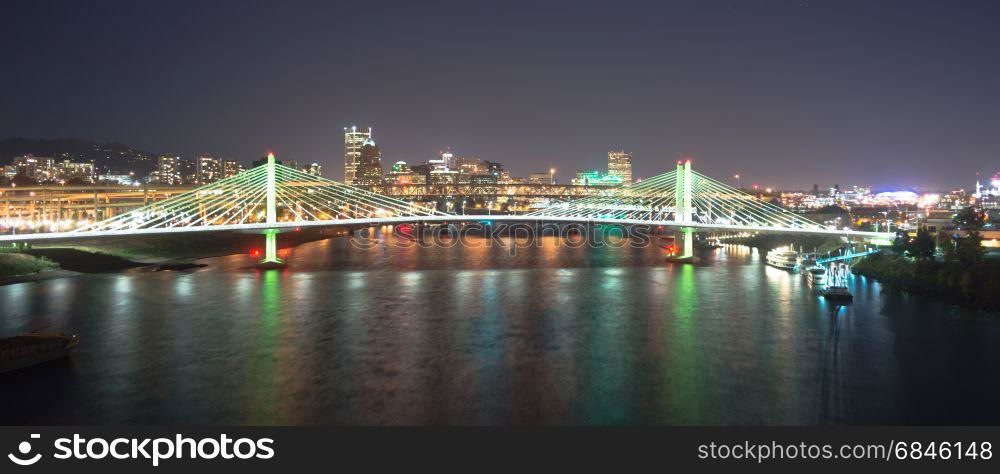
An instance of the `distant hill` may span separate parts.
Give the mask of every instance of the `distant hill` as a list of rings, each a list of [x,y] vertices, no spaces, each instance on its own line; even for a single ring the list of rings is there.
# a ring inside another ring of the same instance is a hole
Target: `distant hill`
[[[98,173],[125,173],[132,171],[143,176],[153,171],[157,154],[134,149],[126,145],[118,143],[101,144],[76,138],[54,139],[41,139],[17,137],[12,137],[0,140],[0,165],[10,164],[15,157],[30,154],[43,157],[52,157],[60,160],[67,159],[77,162],[93,162]]]

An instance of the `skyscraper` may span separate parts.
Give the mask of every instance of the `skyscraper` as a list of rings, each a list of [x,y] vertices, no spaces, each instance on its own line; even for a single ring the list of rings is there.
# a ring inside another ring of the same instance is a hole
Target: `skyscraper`
[[[345,176],[344,180],[346,184],[354,184],[357,177],[358,161],[360,157],[362,147],[366,140],[371,140],[372,136],[372,132],[371,127],[364,128],[360,128],[356,126],[344,127],[345,147]]]
[[[158,156],[156,175],[154,180],[160,182],[167,184],[181,184],[183,179],[183,164],[180,156],[168,154]]]
[[[197,182],[200,184],[207,184],[221,179],[223,173],[221,160],[211,155],[205,154],[198,156],[196,167]]]
[[[245,170],[244,166],[239,162],[235,160],[225,160],[223,163],[223,177],[228,178],[237,175]]]
[[[377,185],[382,183],[383,171],[380,159],[380,151],[378,147],[371,138],[367,138],[360,148],[356,164],[356,176],[351,184],[358,185]]]
[[[623,151],[610,151],[608,154],[608,175],[616,177],[620,179],[622,184],[631,184],[632,180],[632,158],[631,153]]]

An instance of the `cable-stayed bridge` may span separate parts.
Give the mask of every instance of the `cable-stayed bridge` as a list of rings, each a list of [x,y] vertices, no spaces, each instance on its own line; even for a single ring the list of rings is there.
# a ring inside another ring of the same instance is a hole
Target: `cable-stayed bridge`
[[[690,161],[677,164],[677,169],[631,185],[609,189],[601,195],[555,203],[543,209],[523,215],[468,216],[451,214],[322,178],[279,165],[270,154],[267,163],[237,175],[96,223],[68,231],[0,236],[0,242],[29,242],[42,240],[242,230],[259,231],[265,235],[264,263],[280,263],[276,250],[277,235],[282,229],[306,227],[372,225],[411,223],[449,223],[475,220],[630,225],[652,225],[673,228],[684,241],[684,257],[693,256],[693,234],[698,231],[733,232],[750,232],[839,235],[864,239],[890,239],[892,234],[826,228],[785,209],[759,199],[692,170]]]

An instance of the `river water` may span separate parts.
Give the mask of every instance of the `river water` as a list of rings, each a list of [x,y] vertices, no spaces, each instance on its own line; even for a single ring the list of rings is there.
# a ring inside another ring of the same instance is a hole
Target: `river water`
[[[745,247],[725,247],[697,265],[664,264],[659,247],[574,248],[553,237],[511,255],[510,248],[496,245],[416,247],[386,244],[359,250],[342,238],[311,243],[293,250],[288,271],[255,271],[246,255],[207,259],[208,267],[191,272],[130,271],[0,286],[0,335],[36,330],[79,333],[82,345],[68,360],[0,376],[1,424],[180,423],[217,424],[550,424],[819,425],[834,424],[1000,424],[1000,326],[995,320],[928,299],[893,291],[858,276],[851,281],[855,304],[838,309],[818,298],[801,276],[764,266],[762,255]]]

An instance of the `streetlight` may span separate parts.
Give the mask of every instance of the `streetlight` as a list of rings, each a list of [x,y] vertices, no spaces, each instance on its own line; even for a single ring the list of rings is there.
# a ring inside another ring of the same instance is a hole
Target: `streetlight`
[[[735,173],[734,177],[735,181],[736,179],[737,189],[740,189],[740,175]]]
[[[550,184],[554,184],[554,178],[555,168],[550,168]]]

